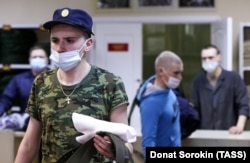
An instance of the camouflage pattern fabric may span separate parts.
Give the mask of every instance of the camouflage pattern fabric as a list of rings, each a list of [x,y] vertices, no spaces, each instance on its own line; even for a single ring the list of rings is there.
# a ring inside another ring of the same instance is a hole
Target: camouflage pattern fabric
[[[58,69],[51,70],[43,73],[36,77],[32,86],[31,94],[28,103],[27,112],[34,118],[41,122],[43,127],[42,136],[42,163],[52,163],[57,161],[62,155],[80,145],[76,142],[75,137],[80,135],[82,135],[75,130],[71,117],[73,112],[91,116],[98,119],[109,121],[110,112],[117,107],[124,104],[128,104],[128,98],[126,93],[124,84],[120,77],[100,68],[92,66],[89,74],[84,78],[70,97],[71,99],[70,103],[68,104],[65,96],[60,88],[60,85],[56,75]],[[66,94],[70,94],[76,85],[71,86],[61,86]]]

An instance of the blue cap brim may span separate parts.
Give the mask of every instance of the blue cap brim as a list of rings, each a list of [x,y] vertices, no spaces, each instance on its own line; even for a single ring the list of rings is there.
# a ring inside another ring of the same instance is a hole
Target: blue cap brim
[[[94,35],[95,34],[91,31],[87,30],[88,29],[81,27],[83,26],[80,26],[77,24],[69,22],[63,21],[51,21],[44,23],[43,26],[45,29],[51,30],[52,27],[59,24],[64,24],[73,26],[80,29],[81,30],[82,30],[90,35]]]

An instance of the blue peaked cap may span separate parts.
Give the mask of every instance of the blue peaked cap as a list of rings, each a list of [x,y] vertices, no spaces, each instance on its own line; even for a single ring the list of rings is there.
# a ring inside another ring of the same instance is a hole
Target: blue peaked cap
[[[53,26],[60,24],[65,24],[73,26],[81,29],[82,30],[86,32],[90,35],[92,34],[93,35],[92,29],[93,23],[92,17],[86,12],[82,10],[78,9],[65,8],[61,8],[54,11],[53,18],[53,20],[48,22],[44,23],[43,27],[46,29],[50,30]]]

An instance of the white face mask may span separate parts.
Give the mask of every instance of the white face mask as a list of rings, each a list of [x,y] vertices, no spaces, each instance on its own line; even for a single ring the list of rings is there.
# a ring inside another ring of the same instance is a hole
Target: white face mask
[[[31,58],[30,63],[31,69],[37,72],[40,72],[44,70],[47,66],[47,62],[46,58],[42,58],[38,57],[36,58]]]
[[[174,89],[177,88],[180,84],[181,80],[178,79],[170,76],[168,82],[165,83],[169,89],[170,88]]]
[[[72,69],[77,66],[80,62],[82,57],[84,54],[83,52],[81,57],[80,54],[80,53],[85,46],[86,44],[85,42],[81,48],[76,50],[70,51],[59,53],[56,51],[52,49],[51,48],[51,53],[50,57],[52,64],[53,64],[58,67],[64,71],[68,71]]]
[[[169,88],[175,89],[176,88],[180,85],[181,82],[182,81],[174,77],[172,77],[168,75],[169,77],[168,81],[165,81],[164,77],[163,80],[166,86]]]
[[[209,73],[214,72],[217,67],[218,67],[219,63],[216,61],[210,61],[208,62],[202,62],[202,68]]]

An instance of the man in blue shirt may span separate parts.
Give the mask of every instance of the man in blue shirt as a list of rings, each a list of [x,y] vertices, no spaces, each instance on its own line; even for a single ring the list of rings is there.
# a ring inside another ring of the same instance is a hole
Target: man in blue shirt
[[[31,88],[33,81],[38,74],[48,69],[48,62],[49,64],[48,56],[45,49],[39,46],[35,46],[30,49],[29,56],[29,62],[31,69],[31,70],[23,72],[14,76],[4,89],[0,99],[0,115],[7,114],[10,109],[15,105],[18,105],[21,109],[17,112],[21,114],[25,113],[25,111],[27,104]],[[5,117],[6,120],[9,117]]]
[[[182,80],[183,63],[179,56],[174,53],[170,51],[164,51],[155,59],[155,74],[145,81],[143,85],[141,86],[137,95],[137,98],[140,102],[141,123],[142,129],[142,148],[146,159],[146,147],[158,147],[162,146],[167,147],[176,147],[181,146],[181,139],[180,116],[179,104],[175,94],[171,88],[177,88]]]

